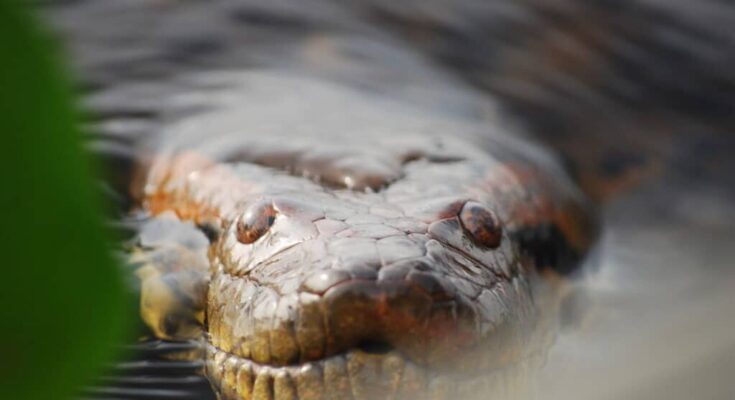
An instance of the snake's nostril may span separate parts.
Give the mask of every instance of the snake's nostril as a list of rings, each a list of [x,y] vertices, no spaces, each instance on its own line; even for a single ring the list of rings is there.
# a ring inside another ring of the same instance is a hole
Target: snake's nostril
[[[394,350],[396,348],[391,344],[383,341],[377,340],[364,340],[355,347],[363,352],[370,354],[379,355],[383,355],[388,353]]]
[[[474,328],[475,316],[461,301],[449,301],[447,295],[434,299],[433,292],[442,290],[440,285],[431,286],[431,291],[417,282],[407,280],[378,282],[359,280],[340,283],[325,292],[323,308],[327,325],[327,355],[355,349],[371,354],[385,354],[394,350],[420,364],[441,358],[446,359],[459,350],[473,344],[476,338]]]

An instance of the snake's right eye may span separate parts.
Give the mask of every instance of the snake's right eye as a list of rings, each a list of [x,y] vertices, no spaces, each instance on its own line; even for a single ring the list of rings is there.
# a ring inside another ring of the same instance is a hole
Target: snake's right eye
[[[276,211],[270,200],[261,200],[252,205],[238,220],[236,224],[236,237],[239,242],[245,244],[250,244],[254,242],[264,235],[273,224],[276,216]]]

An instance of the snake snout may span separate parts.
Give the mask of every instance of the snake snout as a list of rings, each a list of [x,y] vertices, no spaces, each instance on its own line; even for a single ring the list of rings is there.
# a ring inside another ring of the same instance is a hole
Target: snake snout
[[[348,281],[329,289],[323,296],[327,336],[326,354],[336,354],[355,349],[374,354],[379,354],[394,350],[419,365],[445,364],[454,356],[473,346],[477,339],[472,308],[455,298],[451,288],[446,285],[442,287],[439,277],[423,272],[409,276],[402,280]]]

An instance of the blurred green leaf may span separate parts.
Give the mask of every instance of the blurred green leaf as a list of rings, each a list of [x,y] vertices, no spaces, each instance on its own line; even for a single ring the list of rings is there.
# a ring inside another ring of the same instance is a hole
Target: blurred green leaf
[[[109,253],[108,236],[101,222],[101,208],[92,176],[93,165],[81,146],[81,136],[77,129],[70,88],[49,38],[21,6],[22,2],[0,0],[0,182],[2,186],[0,198],[0,242],[3,258],[0,285],[0,399],[63,399],[72,397],[113,352],[112,344],[120,340],[126,314],[121,277]]]

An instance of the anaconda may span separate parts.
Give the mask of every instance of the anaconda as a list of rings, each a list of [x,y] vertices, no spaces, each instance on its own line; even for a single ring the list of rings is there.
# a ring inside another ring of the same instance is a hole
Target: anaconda
[[[180,274],[197,274],[208,288],[193,292],[191,316],[203,314],[209,363],[207,371],[225,398],[285,396],[346,398],[352,393],[359,398],[420,398],[455,386],[477,394],[473,380],[486,381],[492,374],[523,366],[542,356],[549,332],[542,315],[555,309],[552,276],[571,271],[594,237],[594,224],[583,196],[553,160],[534,147],[487,129],[488,123],[472,124],[405,106],[401,103],[314,80],[249,73],[238,86],[228,85],[234,102],[198,115],[164,131],[160,141],[166,148],[157,150],[146,178],[143,203],[152,216],[170,213],[210,230],[209,262],[173,265],[143,273],[143,317],[161,338],[201,335],[188,318],[175,318],[182,308],[163,302],[160,281],[181,291]],[[330,114],[338,104],[350,105],[343,115]],[[309,115],[323,115],[315,126],[309,126]],[[247,121],[249,128],[243,132],[239,121]],[[448,387],[434,390],[437,381]],[[262,99],[245,105],[246,98]]]
[[[517,125],[507,122],[494,101],[450,71],[470,70],[469,81],[495,89],[504,81],[482,74],[498,70],[498,65],[484,66],[483,46],[472,40],[458,63],[455,51],[421,39],[435,34],[455,45],[464,43],[465,31],[452,31],[454,19],[425,10],[414,15],[386,6],[364,9],[316,1],[310,9],[223,2],[205,5],[178,2],[143,5],[83,5],[61,9],[58,20],[87,18],[83,28],[66,26],[91,91],[90,107],[103,117],[101,127],[113,135],[142,133],[136,144],[137,178],[132,183],[136,208],[152,219],[140,228],[138,261],[142,264],[142,316],[157,337],[171,339],[195,338],[204,344],[207,374],[220,398],[486,398],[518,396],[552,340],[563,278],[574,271],[596,238],[595,210],[555,157],[523,135]],[[589,191],[598,196],[612,179],[587,173],[600,156],[580,154],[578,136],[563,140],[567,156],[578,163],[576,172]],[[509,102],[530,107],[553,123],[550,133],[569,132],[557,125],[583,119],[568,110],[546,113],[531,98]],[[629,125],[595,121],[582,126],[609,133]],[[566,64],[551,50],[551,62],[563,72],[590,64]],[[536,73],[531,67],[520,76],[532,83]],[[547,54],[544,42],[530,52]],[[113,20],[125,29],[106,27]]]

